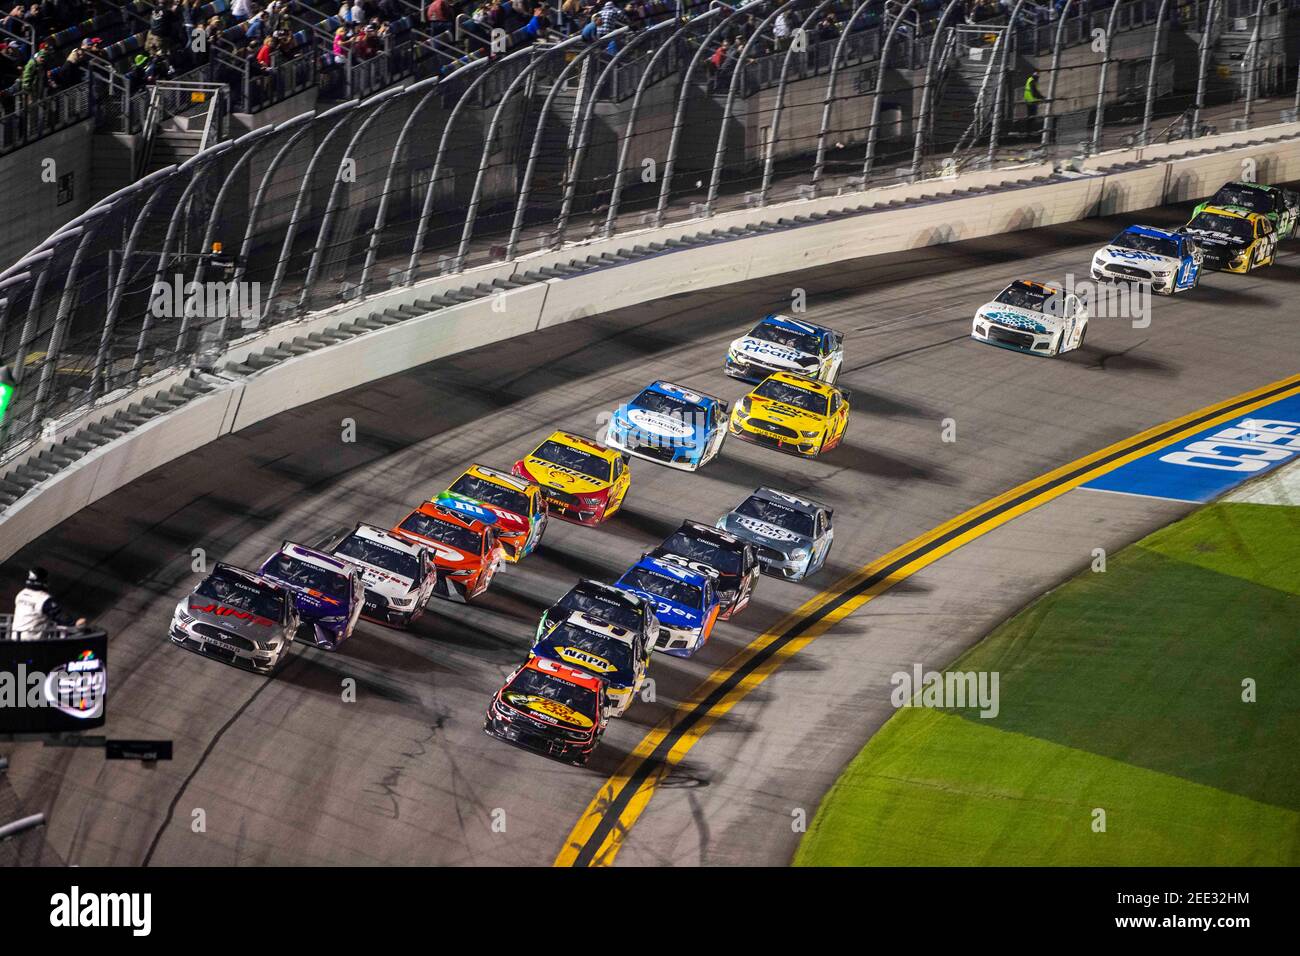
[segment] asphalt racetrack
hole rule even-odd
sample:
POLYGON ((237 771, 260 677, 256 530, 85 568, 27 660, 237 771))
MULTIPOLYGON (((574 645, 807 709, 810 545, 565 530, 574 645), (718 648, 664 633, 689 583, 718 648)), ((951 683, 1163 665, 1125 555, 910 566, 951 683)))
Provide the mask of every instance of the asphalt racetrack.
MULTIPOLYGON (((162 468, 85 510, 16 555, 3 572, 7 600, 29 562, 45 564, 63 601, 110 631, 109 736, 175 740, 175 759, 152 767, 105 759, 99 750, 15 744, 7 777, 27 810, 47 813, 49 845, 70 864, 550 864, 596 791, 648 731, 753 637, 842 576, 978 502, 1138 431, 1298 371, 1300 243, 1288 243, 1275 266, 1249 276, 1207 274, 1198 291, 1154 300, 1150 327, 1095 317, 1083 349, 1051 361, 970 341, 972 313, 1013 278, 1085 279, 1092 251, 1130 222, 1182 223, 1188 208, 1168 209, 895 254, 669 300, 559 327, 435 363, 270 419, 162 468), (165 638, 172 607, 197 581, 193 553, 252 567, 286 538, 311 544, 360 520, 388 526, 475 461, 505 468, 558 426, 595 436, 607 411, 657 377, 737 400, 748 388, 721 373, 726 344, 768 311, 788 310, 793 288, 807 290, 809 318, 847 332, 843 383, 855 396, 845 445, 810 463, 728 438, 720 458, 692 476, 637 459, 624 511, 598 530, 552 521, 539 552, 500 575, 480 605, 467 608, 437 601, 409 633, 365 622, 337 655, 299 647, 276 678, 261 678, 175 648, 165 638), (538 614, 581 575, 611 580, 688 517, 712 522, 760 484, 804 494, 835 506, 836 538, 827 569, 806 584, 762 579, 754 602, 689 661, 655 655, 656 702, 639 701, 609 729, 589 768, 570 768, 486 737, 481 729, 487 700, 527 651, 538 614), (342 701, 344 679, 356 679, 357 702, 342 701), (341 441, 345 418, 356 420, 356 442, 341 441), (955 422, 956 442, 941 441, 945 418, 955 422)), ((870 628, 855 615, 803 651, 723 718, 668 777, 620 851, 619 864, 788 863, 799 839, 791 817, 811 816, 822 793, 889 712, 887 675, 905 661, 940 666, 1072 568, 1046 562, 1033 574, 959 558, 943 595, 909 580, 873 602, 870 628)), ((1093 493, 1093 506, 1134 513, 1122 536, 1135 537, 1169 515, 1137 507, 1125 496, 1093 493)), ((1038 519, 1087 525, 1093 517, 1056 503, 1038 519)), ((1007 561, 1035 561, 1023 546, 1007 561)))

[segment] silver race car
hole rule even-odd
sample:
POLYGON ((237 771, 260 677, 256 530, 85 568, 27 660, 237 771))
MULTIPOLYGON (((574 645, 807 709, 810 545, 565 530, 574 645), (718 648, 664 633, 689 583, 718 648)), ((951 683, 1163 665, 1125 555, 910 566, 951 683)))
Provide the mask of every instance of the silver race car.
POLYGON ((718 520, 717 527, 757 546, 759 562, 764 572, 794 581, 803 580, 823 567, 833 542, 832 509, 821 503, 764 487, 758 489, 736 508, 718 520))
POLYGON ((272 673, 282 661, 299 627, 299 617, 291 592, 266 578, 243 569, 221 563, 176 607, 169 631, 171 641, 185 649, 263 674, 272 673))

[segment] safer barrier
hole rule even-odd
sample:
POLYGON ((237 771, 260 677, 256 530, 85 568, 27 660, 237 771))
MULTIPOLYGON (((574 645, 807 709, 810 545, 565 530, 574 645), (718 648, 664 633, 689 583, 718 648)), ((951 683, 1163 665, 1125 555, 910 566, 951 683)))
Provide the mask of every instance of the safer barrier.
POLYGON ((218 363, 219 374, 203 376, 202 393, 100 445, 19 498, 0 516, 0 560, 102 496, 206 443, 278 413, 434 360, 521 334, 665 297, 847 260, 1120 213, 1203 197, 1249 168, 1262 180, 1287 181, 1300 178, 1300 125, 1296 123, 1240 134, 1198 141, 1196 155, 1139 161, 1132 151, 1095 159, 1098 167, 1061 171, 1039 164, 732 213, 573 247, 562 257, 547 252, 404 288, 334 308, 245 339, 218 363))

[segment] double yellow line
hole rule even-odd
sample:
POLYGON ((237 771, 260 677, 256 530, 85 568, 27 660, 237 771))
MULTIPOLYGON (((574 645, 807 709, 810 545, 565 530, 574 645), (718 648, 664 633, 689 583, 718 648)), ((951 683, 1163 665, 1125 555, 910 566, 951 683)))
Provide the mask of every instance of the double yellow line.
POLYGON ((555 861, 556 866, 611 866, 626 836, 648 804, 662 778, 679 763, 710 727, 795 653, 874 597, 972 540, 1098 476, 1233 417, 1300 392, 1300 374, 1216 404, 1135 435, 1018 486, 959 515, 854 572, 817 595, 761 635, 711 674, 691 696, 645 736, 598 792, 568 836, 555 861))

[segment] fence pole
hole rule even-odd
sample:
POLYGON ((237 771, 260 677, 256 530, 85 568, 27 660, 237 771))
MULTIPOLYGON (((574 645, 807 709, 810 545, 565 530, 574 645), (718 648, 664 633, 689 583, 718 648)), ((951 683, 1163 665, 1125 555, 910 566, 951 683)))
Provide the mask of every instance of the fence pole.
POLYGON ((1206 70, 1211 44, 1211 34, 1217 9, 1217 0, 1210 0, 1207 8, 1205 24, 1202 32, 1199 55, 1198 78, 1196 97, 1193 109, 1191 137, 1195 138, 1200 136, 1200 118, 1203 107, 1206 82, 1206 70))
MULTIPOLYGON (((887 32, 879 60, 877 80, 872 105, 872 110, 865 157, 863 167, 863 175, 864 185, 873 165, 880 113, 880 102, 883 95, 885 73, 888 66, 888 57, 897 28, 915 4, 916 0, 909 0, 896 15, 887 32)), ((1016 11, 1012 15, 1012 23, 1021 4, 1017 3, 1016 11)))
POLYGON ((943 33, 949 16, 960 6, 964 7, 964 0, 949 0, 936 24, 927 61, 923 84, 921 105, 915 131, 911 173, 912 180, 919 179, 926 131, 933 107, 932 85, 935 71, 935 61, 939 50, 943 43, 943 33))
MULTIPOLYGON (((987 158, 987 167, 992 168, 999 139, 1004 98, 1004 84, 1007 71, 1007 61, 1012 47, 1016 44, 1015 25, 1025 0, 1017 0, 1009 19, 1004 35, 1004 40, 1001 52, 1000 66, 994 88, 994 98, 987 158)), ((1121 1, 1115 0, 1116 6, 1121 1)))
POLYGON ((1259 0, 1255 13, 1253 29, 1248 49, 1249 51, 1247 59, 1248 67, 1245 101, 1243 112, 1243 128, 1249 128, 1255 92, 1255 83, 1258 67, 1258 58, 1262 21, 1266 0, 1259 0))
POLYGON ((1045 151, 1048 146, 1053 134, 1053 128, 1054 110, 1058 76, 1060 55, 1065 29, 1067 25, 1070 6, 1076 0, 1066 0, 1061 12, 1054 40, 1047 100, 1044 114, 1041 146, 1045 151))
POLYGON ((780 122, 784 107, 784 101, 787 84, 788 71, 797 45, 802 45, 805 56, 808 48, 808 28, 834 0, 823 0, 804 20, 797 31, 798 43, 792 38, 783 60, 773 112, 772 124, 764 159, 763 177, 760 188, 760 205, 766 206, 774 167, 775 146, 779 138, 780 122))
POLYGON ((1157 67, 1158 63, 1162 28, 1169 0, 1161 0, 1156 19, 1148 72, 1143 124, 1138 139, 1138 145, 1143 146, 1147 145, 1151 123, 1153 118, 1157 77, 1157 67))
POLYGON ((824 167, 826 148, 826 138, 828 134, 836 81, 838 75, 841 53, 857 19, 874 0, 863 0, 854 9, 837 43, 832 56, 831 67, 827 84, 817 142, 817 147, 811 183, 814 197, 818 194, 824 167))
POLYGON ((1102 129, 1104 121, 1105 92, 1111 58, 1111 50, 1114 22, 1122 0, 1114 0, 1107 22, 1104 38, 1104 50, 1100 73, 1093 131, 1089 149, 1090 154, 1095 154, 1100 150, 1102 139, 1102 129))
MULTIPOLYGON (((304 113, 277 127, 275 132, 280 133, 302 123, 302 128, 293 133, 277 152, 261 178, 251 206, 239 252, 236 258, 236 269, 234 278, 236 282, 242 281, 247 269, 248 256, 259 219, 259 215, 264 205, 265 195, 280 165, 287 155, 312 128, 318 117, 313 113, 304 113)), ((332 110, 322 115, 329 115, 332 110)))

